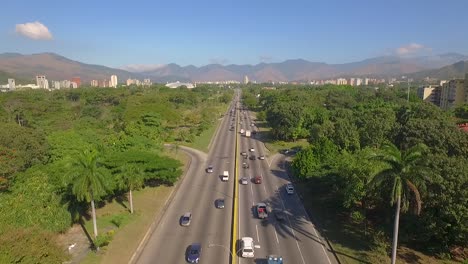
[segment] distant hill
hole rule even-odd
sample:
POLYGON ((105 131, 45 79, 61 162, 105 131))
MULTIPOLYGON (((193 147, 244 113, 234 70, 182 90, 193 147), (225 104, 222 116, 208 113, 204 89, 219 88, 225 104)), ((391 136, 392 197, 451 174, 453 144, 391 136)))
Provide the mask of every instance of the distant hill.
POLYGON ((18 84, 24 84, 31 83, 32 81, 32 79, 19 78, 16 76, 10 73, 3 71, 0 70, 0 84, 6 84, 8 83, 8 79, 13 78, 11 79, 15 79, 15 83, 18 84))
POLYGON ((409 75, 409 77, 411 77, 415 79, 423 79, 427 77, 435 78, 441 80, 447 80, 459 78, 464 78, 466 73, 468 73, 468 60, 464 61, 460 61, 450 65, 437 69, 428 70, 415 73, 409 75))
POLYGON ((59 80, 70 79, 73 77, 77 76, 81 78, 82 82, 89 82, 93 79, 101 80, 105 79, 109 80, 110 76, 114 74, 118 76, 119 82, 123 82, 128 78, 142 78, 141 74, 128 72, 120 69, 116 69, 98 65, 87 64, 72 60, 53 53, 44 53, 28 55, 24 55, 16 53, 4 53, 0 55, 0 71, 4 71, 23 79, 30 79, 35 80, 35 75, 44 75, 50 80, 59 80))
POLYGON ((329 64, 321 62, 312 62, 301 59, 294 59, 276 63, 262 63, 255 65, 229 65, 211 64, 199 67, 191 65, 183 67, 173 63, 162 66, 150 71, 132 72, 125 70, 78 62, 53 53, 45 53, 26 55, 15 53, 2 53, 0 57, 0 71, 4 71, 23 79, 34 79, 36 75, 46 75, 49 80, 57 80, 70 79, 76 76, 80 76, 83 82, 88 82, 93 79, 101 80, 108 79, 114 74, 118 76, 119 82, 123 82, 128 78, 149 78, 156 82, 191 81, 223 81, 228 80, 243 81, 245 74, 250 80, 261 82, 276 81, 303 81, 342 77, 391 77, 411 74, 439 68, 461 61, 468 60, 468 56, 456 53, 449 53, 438 55, 414 57, 382 56, 355 62, 340 64, 329 64))
POLYGON ((141 72, 155 80, 185 81, 189 80, 194 81, 210 81, 231 80, 242 81, 246 74, 250 80, 255 80, 260 82, 273 81, 303 81, 319 79, 342 77, 389 77, 405 75, 426 70, 438 68, 445 66, 460 60, 468 60, 468 56, 455 53, 446 53, 441 55, 409 58, 404 58, 396 56, 385 56, 368 59, 362 61, 342 64, 330 64, 319 62, 311 62, 302 59, 288 60, 278 63, 263 63, 255 65, 228 65, 212 64, 200 67, 190 66, 182 67, 176 64, 169 64, 152 71, 141 72))

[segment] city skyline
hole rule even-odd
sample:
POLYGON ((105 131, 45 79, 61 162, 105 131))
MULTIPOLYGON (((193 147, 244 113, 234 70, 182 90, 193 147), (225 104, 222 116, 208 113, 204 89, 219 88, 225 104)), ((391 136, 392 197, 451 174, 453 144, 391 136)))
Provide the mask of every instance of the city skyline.
POLYGON ((132 6, 107 1, 101 2, 79 1, 72 4, 46 1, 28 3, 25 10, 24 3, 16 1, 2 4, 6 11, 0 24, 0 32, 3 41, 0 45, 0 52, 16 52, 27 54, 46 52, 55 52, 76 60, 119 68, 130 65, 135 68, 156 67, 161 64, 174 63, 182 65, 204 65, 212 63, 227 64, 257 64, 261 62, 275 62, 298 58, 329 63, 344 63, 384 55, 408 56, 437 54, 449 52, 468 54, 468 37, 463 32, 468 19, 462 12, 468 8, 468 3, 461 1, 442 2, 438 1, 414 1, 408 2, 399 0, 392 3, 376 3, 372 1, 354 1, 350 4, 339 1, 315 2, 291 1, 286 5, 264 1, 252 3, 244 1, 231 4, 212 1, 156 4, 149 1, 136 1, 132 6), (438 14, 444 19, 436 19, 438 14))

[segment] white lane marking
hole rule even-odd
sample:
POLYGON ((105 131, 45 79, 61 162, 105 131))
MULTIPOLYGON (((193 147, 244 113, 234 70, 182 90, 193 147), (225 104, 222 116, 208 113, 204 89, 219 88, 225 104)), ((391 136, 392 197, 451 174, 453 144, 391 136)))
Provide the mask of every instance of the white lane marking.
POLYGON ((279 241, 278 236, 275 228, 274 232, 275 230, 275 234, 278 245, 279 243, 279 241))
POLYGON ((322 239, 318 234, 316 230, 314 225, 313 225, 311 220, 310 220, 306 211, 304 207, 301 203, 304 214, 306 216, 306 220, 311 227, 312 225, 312 228, 316 236, 322 243, 320 243, 323 251, 325 255, 327 258, 329 264, 331 264, 331 261, 327 253, 326 252, 324 245, 325 243, 322 239))
POLYGON ((256 223, 256 227, 257 239, 258 243, 260 243, 259 235, 258 230, 258 226, 256 223))
MULTIPOLYGON (((317 238, 319 238, 322 243, 320 243, 321 246, 324 253, 327 258, 328 262, 331 264, 331 261, 324 247, 324 243, 320 237, 319 237, 317 232, 314 226, 309 218, 304 206, 300 200, 299 198, 299 202, 301 206, 305 216, 307 217, 307 221, 312 227, 317 238)), ((296 243, 300 252, 303 263, 305 264, 304 259, 301 252, 297 238, 295 235, 295 234, 288 216, 287 216, 289 224, 289 228, 291 229, 294 236, 296 240, 296 243)), ((277 190, 278 190, 278 194, 284 210, 286 209, 285 205, 280 193, 278 186, 276 186, 277 190)), ((289 179, 289 175, 287 173, 287 175, 289 179)))
POLYGON ((265 195, 267 195, 267 193, 266 189, 265 184, 263 185, 264 189, 265 195))
POLYGON ((295 238, 297 247, 299 251, 303 264, 306 264, 300 248, 300 246, 298 242, 297 236, 296 236, 293 228, 292 227, 291 222, 288 215, 287 217, 289 225, 289 229, 290 229, 292 233, 294 238, 295 238))
POLYGON ((251 195, 252 205, 254 205, 253 196, 253 188, 252 179, 250 176, 250 183, 251 191, 251 195))

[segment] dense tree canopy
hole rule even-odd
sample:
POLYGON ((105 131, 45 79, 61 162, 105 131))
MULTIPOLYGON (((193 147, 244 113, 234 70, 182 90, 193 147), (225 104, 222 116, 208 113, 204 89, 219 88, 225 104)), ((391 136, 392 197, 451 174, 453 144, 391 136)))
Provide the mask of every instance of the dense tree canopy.
MULTIPOLYGON (((27 90, 0 94, 0 201, 0 241, 9 241, 6 236, 13 235, 17 237, 27 236, 36 237, 37 231, 22 232, 26 226, 48 231, 47 235, 66 231, 77 218, 77 213, 86 214, 90 207, 89 201, 102 197, 107 201, 127 190, 123 185, 136 182, 121 176, 123 166, 137 166, 142 169, 143 186, 153 186, 161 184, 173 185, 181 174, 181 163, 162 154, 163 142, 188 141, 212 126, 226 108, 233 95, 233 90, 212 86, 202 85, 193 89, 171 89, 156 85, 149 88, 130 87, 126 88, 96 88, 84 87, 79 89, 50 91, 40 90, 27 90), (99 158, 92 167, 77 166, 84 163, 79 159, 80 153, 90 149, 99 150, 99 158)), ((33 249, 25 253, 24 257, 40 260, 40 244, 32 244, 33 249)), ((52 249, 50 258, 43 261, 48 263, 63 262, 63 254, 57 254, 52 249), (61 258, 61 261, 55 261, 54 257, 61 258)), ((7 260, 21 258, 16 249, 10 246, 7 260)), ((47 246, 55 246, 47 241, 47 246)))
MULTIPOLYGON (((388 193, 394 188, 391 182, 384 183, 378 188, 373 188, 370 183, 374 174, 384 169, 385 165, 369 161, 367 157, 388 143, 393 144, 404 153, 409 147, 421 144, 428 146, 423 166, 429 173, 424 176, 424 184, 412 186, 418 188, 422 202, 421 216, 401 215, 402 242, 429 248, 435 251, 445 251, 454 246, 466 247, 468 223, 467 201, 468 177, 468 133, 461 131, 455 124, 466 118, 466 106, 455 109, 455 119, 452 115, 431 104, 421 101, 414 97, 408 103, 403 92, 388 88, 374 89, 345 86, 290 86, 264 90, 259 87, 249 87, 245 93, 260 94, 257 104, 252 108, 258 110, 271 128, 273 140, 292 141, 305 138, 311 144, 296 155, 292 163, 294 174, 301 180, 321 179, 327 182, 335 201, 342 206, 342 210, 361 214, 371 223, 375 223, 374 229, 383 231, 390 237, 392 213, 388 193)), ((404 196, 404 206, 413 200, 416 196, 404 196)))

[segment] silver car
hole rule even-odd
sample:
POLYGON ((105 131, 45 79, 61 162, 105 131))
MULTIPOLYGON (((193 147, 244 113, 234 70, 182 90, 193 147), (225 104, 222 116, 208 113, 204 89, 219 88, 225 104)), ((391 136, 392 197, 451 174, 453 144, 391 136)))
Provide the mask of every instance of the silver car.
POLYGON ((248 180, 247 177, 243 177, 242 179, 241 177, 241 184, 243 185, 247 185, 248 184, 248 180))
POLYGON ((188 226, 190 225, 192 216, 190 212, 188 212, 184 214, 181 218, 180 224, 183 226, 188 226))

